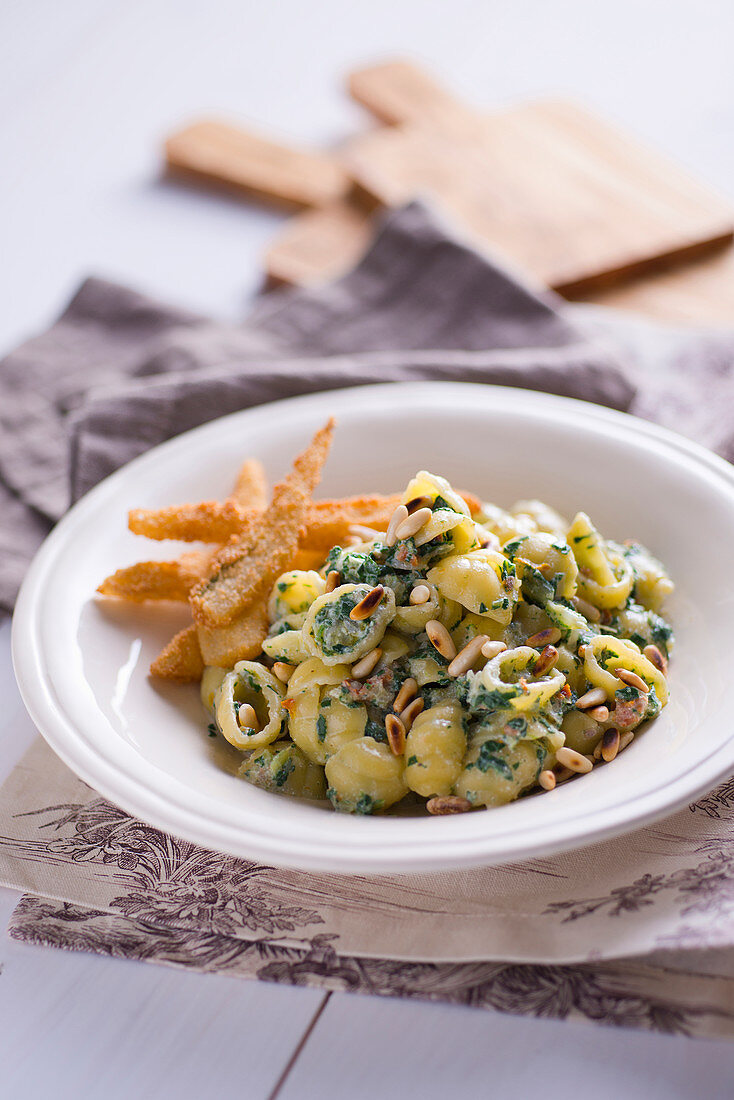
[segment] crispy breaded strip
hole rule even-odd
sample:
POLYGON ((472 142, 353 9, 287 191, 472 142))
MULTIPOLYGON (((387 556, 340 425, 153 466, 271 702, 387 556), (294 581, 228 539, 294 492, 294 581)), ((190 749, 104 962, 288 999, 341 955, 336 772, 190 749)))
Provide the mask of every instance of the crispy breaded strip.
POLYGON ((481 508, 481 503, 478 497, 474 493, 462 491, 457 491, 467 505, 472 516, 481 508))
POLYGON ((205 668, 195 627, 192 625, 177 633, 174 637, 164 648, 150 666, 150 673, 153 677, 181 683, 199 681, 205 668))
POLYGON ((184 541, 225 542, 234 535, 240 534, 246 526, 253 523, 258 513, 251 509, 244 509, 232 499, 224 502, 208 501, 194 504, 190 503, 156 509, 134 509, 129 512, 128 525, 131 532, 156 540, 171 539, 184 541))
POLYGON ((252 527, 227 547, 215 559, 211 579, 192 591, 190 601, 195 621, 200 625, 211 627, 231 622, 268 589, 294 556, 307 522, 312 493, 318 482, 332 439, 334 422, 332 418, 325 427, 316 433, 310 445, 295 461, 291 473, 275 486, 272 503, 264 513, 257 515, 252 527))
POLYGON ((262 599, 228 624, 211 628, 197 626, 198 639, 205 664, 214 666, 231 668, 237 661, 256 658, 260 653, 269 625, 266 599, 262 599))
POLYGON ((324 564, 327 553, 318 549, 314 550, 308 549, 301 545, 297 551, 295 556, 287 567, 288 569, 299 570, 314 570, 318 571, 324 564))
POLYGON ((310 550, 327 552, 332 546, 343 543, 350 533, 350 525, 355 524, 365 525, 381 530, 386 530, 392 513, 401 500, 401 494, 386 496, 376 495, 339 499, 314 501, 310 509, 306 532, 302 541, 302 546, 310 550))
POLYGON ((212 554, 192 552, 184 555, 178 561, 151 561, 141 562, 118 570, 107 578, 98 586, 97 591, 100 595, 118 598, 133 602, 142 602, 153 600, 186 601, 191 588, 207 575, 212 554))
POLYGON ((250 458, 243 463, 236 480, 230 499, 243 508, 252 508, 262 511, 267 505, 267 482, 265 472, 262 464, 258 459, 250 458))
MULTIPOLYGON (((376 495, 317 501, 312 504, 306 531, 301 544, 304 549, 327 553, 332 546, 342 544, 350 534, 350 528, 354 523, 381 530, 386 530, 395 507, 401 502, 402 494, 386 496, 376 495)), ((469 493, 460 493, 471 512, 476 512, 480 505, 478 498, 469 493)))

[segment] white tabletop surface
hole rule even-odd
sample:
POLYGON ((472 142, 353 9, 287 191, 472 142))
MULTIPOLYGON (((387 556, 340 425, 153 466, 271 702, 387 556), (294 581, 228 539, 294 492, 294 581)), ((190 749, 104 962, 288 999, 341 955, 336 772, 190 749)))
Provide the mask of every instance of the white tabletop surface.
MULTIPOLYGON (((223 112, 302 142, 332 142, 362 123, 362 115, 339 90, 344 73, 355 65, 406 52, 423 59, 465 96, 489 106, 548 91, 574 95, 670 153, 723 192, 734 197, 734 84, 730 62, 734 12, 731 0, 554 0, 513 0, 374 0, 362 5, 336 0, 5 0, 0 7, 0 352, 49 322, 87 272, 105 275, 203 312, 235 318, 259 283, 258 258, 280 216, 158 181, 160 139, 170 128, 195 114, 223 112)), ((145 1097, 346 1098, 476 1095, 567 1097, 581 1091, 598 1099, 728 1098, 734 1094, 734 1045, 501 1015, 461 1008, 306 990, 23 946, 0 934, 0 1094, 20 1098, 145 1097)), ((8 622, 0 624, 0 779, 4 778, 36 734, 17 697, 10 663, 8 622)), ((18 897, 0 890, 1 928, 18 897)))

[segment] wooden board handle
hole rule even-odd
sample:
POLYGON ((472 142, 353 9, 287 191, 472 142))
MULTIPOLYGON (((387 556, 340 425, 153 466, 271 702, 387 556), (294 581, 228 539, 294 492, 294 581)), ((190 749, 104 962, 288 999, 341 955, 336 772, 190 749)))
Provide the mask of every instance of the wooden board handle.
POLYGON ((481 125, 481 115, 456 97, 426 70, 408 60, 395 59, 384 63, 354 71, 347 78, 348 89, 351 96, 381 121, 390 125, 415 125, 454 136, 471 136, 481 125))
POLYGON ((276 143, 244 129, 216 120, 202 120, 188 126, 169 137, 165 144, 166 164, 171 174, 212 184, 272 202, 291 209, 318 206, 338 200, 349 192, 351 182, 345 170, 335 158, 326 153, 301 150, 276 143))

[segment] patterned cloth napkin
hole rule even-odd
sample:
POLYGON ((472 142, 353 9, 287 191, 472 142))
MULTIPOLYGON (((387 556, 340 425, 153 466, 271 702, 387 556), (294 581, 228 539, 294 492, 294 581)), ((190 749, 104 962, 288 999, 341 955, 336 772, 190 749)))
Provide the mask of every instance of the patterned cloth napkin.
MULTIPOLYGON (((12 918, 11 935, 24 940, 264 979, 453 1001, 516 1012, 565 1016, 699 1034, 734 1035, 734 928, 734 783, 730 782, 667 821, 625 838, 559 857, 473 872, 382 878, 306 875, 239 861, 163 835, 106 802, 68 771, 39 741, 0 791, 0 882, 27 892, 12 918)), ((324 289, 283 291, 260 299, 243 327, 225 325, 169 308, 97 279, 86 282, 56 325, 9 356, 0 369, 0 603, 10 609, 29 557, 49 527, 74 499, 119 465, 168 437, 222 414, 288 395, 376 381, 424 378, 497 382, 564 394, 628 410, 686 431, 731 459, 734 339, 730 334, 669 330, 599 310, 570 309, 549 293, 537 293, 451 235, 421 207, 413 205, 391 216, 372 250, 353 273, 324 289)))

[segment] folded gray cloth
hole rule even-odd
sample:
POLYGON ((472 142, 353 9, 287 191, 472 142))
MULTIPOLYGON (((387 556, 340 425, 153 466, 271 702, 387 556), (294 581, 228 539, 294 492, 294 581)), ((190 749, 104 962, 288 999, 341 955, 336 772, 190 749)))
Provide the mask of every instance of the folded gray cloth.
POLYGON ((671 424, 734 458, 730 410, 734 393, 734 336, 678 333, 599 311, 572 309, 551 293, 539 293, 453 235, 421 205, 412 204, 390 215, 368 254, 353 272, 324 288, 282 290, 261 297, 242 326, 219 323, 159 303, 97 278, 86 281, 56 324, 9 355, 0 366, 0 607, 11 609, 28 562, 47 531, 77 497, 120 465, 165 439, 225 413, 296 394, 381 381, 443 379, 487 382, 543 390, 635 412, 671 424))

